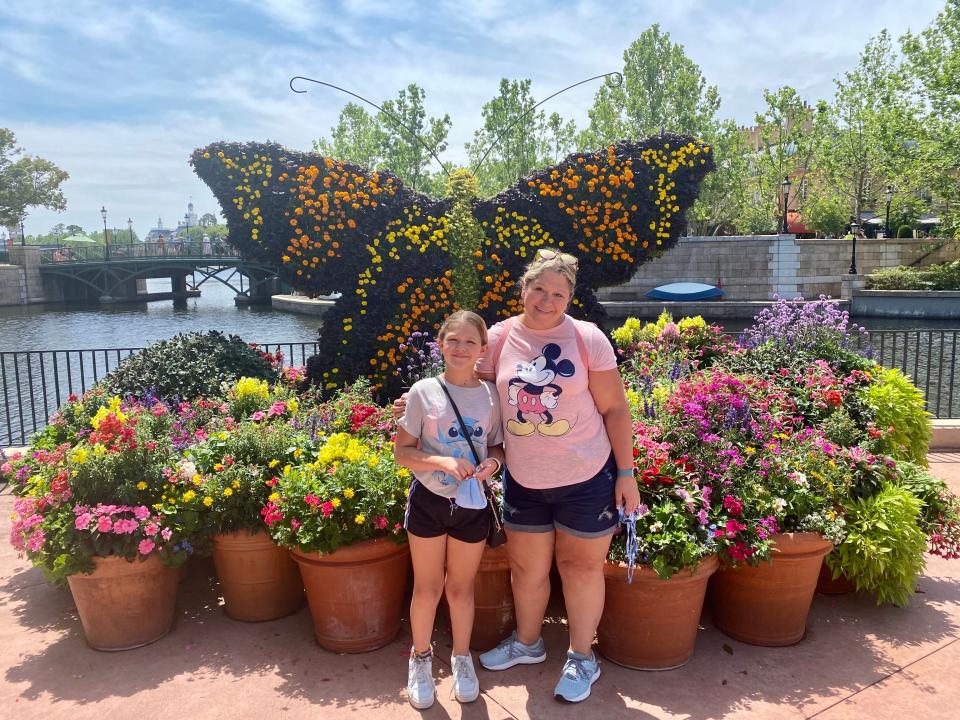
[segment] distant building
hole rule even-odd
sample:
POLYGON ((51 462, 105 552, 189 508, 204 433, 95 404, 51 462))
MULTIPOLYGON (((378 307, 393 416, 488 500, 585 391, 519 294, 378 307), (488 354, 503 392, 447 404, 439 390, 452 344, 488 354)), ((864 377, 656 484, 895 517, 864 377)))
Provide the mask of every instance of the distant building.
POLYGON ((176 230, 176 234, 179 235, 189 227, 197 227, 199 224, 198 217, 194 210, 194 205, 191 198, 189 202, 188 201, 187 211, 183 219, 178 221, 176 230))
POLYGON ((161 239, 165 242, 171 240, 175 230, 163 227, 162 218, 158 218, 157 226, 151 229, 148 233, 145 239, 145 242, 150 243, 156 243, 161 241, 161 239))

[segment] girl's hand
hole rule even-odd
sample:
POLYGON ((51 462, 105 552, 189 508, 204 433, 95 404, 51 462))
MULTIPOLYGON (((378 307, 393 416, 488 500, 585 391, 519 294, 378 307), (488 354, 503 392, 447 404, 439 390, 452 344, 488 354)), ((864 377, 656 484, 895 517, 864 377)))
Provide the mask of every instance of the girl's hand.
POLYGON ((437 464, 438 468, 447 474, 453 476, 458 482, 475 474, 475 469, 473 465, 464 458, 443 457, 438 460, 437 464))
POLYGON ((400 397, 395 400, 392 405, 393 418, 398 419, 404 415, 405 413, 407 402, 407 393, 403 393, 400 397))
POLYGON ((636 511, 639 507, 641 503, 640 495, 635 476, 629 477, 618 477, 616 482, 615 491, 615 500, 618 510, 623 508, 625 513, 631 513, 636 511))

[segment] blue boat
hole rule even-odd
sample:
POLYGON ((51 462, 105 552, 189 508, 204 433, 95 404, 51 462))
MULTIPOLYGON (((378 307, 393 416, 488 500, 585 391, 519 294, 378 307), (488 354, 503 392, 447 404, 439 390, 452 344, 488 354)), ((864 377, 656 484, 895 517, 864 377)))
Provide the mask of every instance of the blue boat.
POLYGON ((701 283, 687 282, 680 282, 663 285, 649 291, 645 294, 648 298, 656 300, 681 301, 695 301, 721 297, 726 293, 716 286, 701 283))

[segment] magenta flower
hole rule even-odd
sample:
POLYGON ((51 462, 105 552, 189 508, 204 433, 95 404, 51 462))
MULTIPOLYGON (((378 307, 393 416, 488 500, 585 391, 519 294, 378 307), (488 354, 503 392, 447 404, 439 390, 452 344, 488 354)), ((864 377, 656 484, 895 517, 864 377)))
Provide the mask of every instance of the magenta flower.
POLYGON ((138 550, 140 554, 145 556, 150 554, 155 548, 155 544, 153 540, 149 539, 145 539, 140 542, 138 546, 138 550))
POLYGON ((109 532, 112 528, 112 521, 109 516, 104 515, 99 518, 97 526, 97 530, 100 532, 109 532))
POLYGON ((88 527, 92 519, 92 515, 88 512, 86 512, 78 516, 75 520, 75 528, 78 530, 86 530, 88 527))

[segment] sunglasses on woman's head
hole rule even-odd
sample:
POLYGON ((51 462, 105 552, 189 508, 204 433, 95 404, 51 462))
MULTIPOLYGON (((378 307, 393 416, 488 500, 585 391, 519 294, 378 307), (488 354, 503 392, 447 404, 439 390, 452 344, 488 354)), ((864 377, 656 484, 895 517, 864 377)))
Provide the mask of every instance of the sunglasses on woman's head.
POLYGON ((577 269, 578 265, 578 261, 576 257, 567 253, 564 253, 549 249, 538 249, 535 255, 535 261, 547 261, 558 258, 565 264, 577 269))

